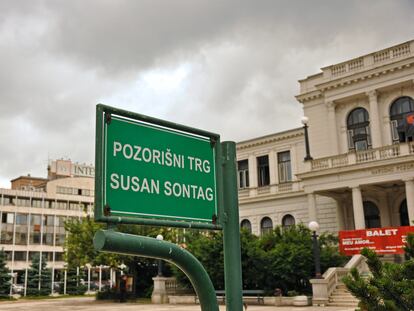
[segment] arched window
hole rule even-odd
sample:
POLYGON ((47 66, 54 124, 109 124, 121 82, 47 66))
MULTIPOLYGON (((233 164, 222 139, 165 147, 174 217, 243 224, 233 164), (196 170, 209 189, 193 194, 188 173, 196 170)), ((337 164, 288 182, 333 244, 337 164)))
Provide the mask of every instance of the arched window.
POLYGON ((289 227, 293 225, 295 225, 295 219, 292 215, 288 214, 286 215, 282 218, 282 226, 285 227, 289 227))
POLYGON ((381 226, 380 214, 379 210, 376 205, 372 202, 368 201, 364 201, 363 204, 365 219, 365 224, 367 229, 370 228, 380 228, 381 226))
POLYGON ((371 146, 371 142, 369 124, 369 116, 367 110, 363 108, 359 107, 351 111, 347 119, 348 141, 348 145, 349 149, 362 150, 366 150, 371 146))
POLYGON ((403 226, 408 226, 410 225, 409 221, 407 205, 407 201, 405 200, 401 203, 399 211, 400 215, 400 225, 403 226))
POLYGON ((264 217, 261 221, 261 235, 264 235, 270 233, 273 229, 273 225, 272 220, 268 217, 264 217))
POLYGON ((245 229, 246 230, 250 233, 252 232, 251 223, 248 219, 245 219, 241 221, 241 226, 240 224, 241 229, 245 229))
POLYGON ((414 101, 411 97, 405 96, 397 99, 391 104, 390 109, 391 132, 392 136, 393 142, 405 142, 408 138, 406 134, 407 130, 406 126, 406 122, 405 122, 407 115, 414 112, 414 101))

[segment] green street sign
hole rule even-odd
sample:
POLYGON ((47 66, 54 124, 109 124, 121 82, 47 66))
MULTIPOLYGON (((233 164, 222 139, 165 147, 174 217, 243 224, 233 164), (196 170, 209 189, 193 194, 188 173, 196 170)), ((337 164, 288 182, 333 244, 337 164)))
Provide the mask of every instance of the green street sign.
POLYGON ((133 113, 98 104, 97 111, 96 164, 97 168, 96 183, 96 201, 95 217, 102 221, 106 217, 114 218, 121 222, 129 223, 128 218, 168 220, 195 223, 215 224, 218 216, 219 198, 217 183, 218 176, 217 163, 217 143, 219 139, 218 135, 133 113))

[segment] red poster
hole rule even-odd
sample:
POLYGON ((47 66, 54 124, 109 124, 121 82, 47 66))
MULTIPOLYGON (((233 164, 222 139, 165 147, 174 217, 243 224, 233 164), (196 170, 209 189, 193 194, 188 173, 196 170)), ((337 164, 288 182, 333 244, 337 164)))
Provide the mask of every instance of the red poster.
POLYGON ((376 228, 356 230, 346 231, 339 231, 340 252, 346 255, 350 255, 359 254, 362 249, 366 247, 373 250, 378 254, 404 254, 403 245, 404 247, 407 234, 411 232, 414 233, 414 226, 405 226, 403 227, 392 227, 376 228))

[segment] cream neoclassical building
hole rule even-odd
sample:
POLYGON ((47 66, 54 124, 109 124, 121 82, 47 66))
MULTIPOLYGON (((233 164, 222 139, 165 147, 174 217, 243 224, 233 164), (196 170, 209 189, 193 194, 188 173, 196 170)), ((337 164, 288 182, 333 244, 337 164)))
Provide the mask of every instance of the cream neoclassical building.
POLYGON ((307 223, 311 220, 318 220, 323 231, 347 230, 378 227, 408 225, 414 221, 414 147, 410 113, 414 113, 414 40, 341 63, 322 68, 321 72, 300 80, 300 93, 296 98, 303 106, 304 114, 308 119, 309 144, 312 160, 305 161, 305 137, 303 127, 238 143, 237 148, 239 179, 240 226, 251 228, 252 232, 259 234, 278 224, 307 223))

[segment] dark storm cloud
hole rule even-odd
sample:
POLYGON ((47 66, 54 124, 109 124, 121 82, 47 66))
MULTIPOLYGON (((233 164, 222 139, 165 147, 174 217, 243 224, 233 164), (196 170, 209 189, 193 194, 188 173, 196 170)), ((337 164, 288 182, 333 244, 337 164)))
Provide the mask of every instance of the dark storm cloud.
POLYGON ((44 175, 47 158, 65 157, 88 162, 93 161, 94 105, 100 101, 165 118, 222 133, 225 139, 239 140, 299 126, 301 108, 294 98, 298 91, 297 80, 318 71, 320 67, 344 60, 413 38, 414 28, 410 22, 414 9, 412 1, 228 1, 156 1, 152 0, 40 1, 0 1, 0 140, 2 144, 0 159, 0 183, 24 173, 33 172, 38 175, 44 175), (128 105, 118 101, 128 89, 134 88, 137 80, 147 70, 177 67, 184 63, 189 64, 189 72, 183 82, 183 91, 165 98, 149 95, 136 104, 128 105))

